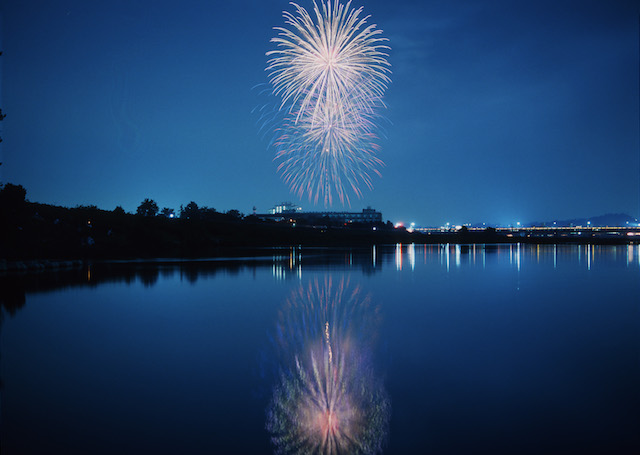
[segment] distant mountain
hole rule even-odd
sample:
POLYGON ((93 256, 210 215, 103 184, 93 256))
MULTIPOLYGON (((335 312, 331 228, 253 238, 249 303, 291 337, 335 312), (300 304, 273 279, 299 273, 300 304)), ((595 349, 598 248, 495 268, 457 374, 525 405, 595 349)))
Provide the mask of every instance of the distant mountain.
POLYGON ((526 226, 557 226, 561 227, 582 226, 592 226, 596 227, 613 226, 619 226, 638 225, 638 220, 626 214, 619 213, 615 214, 608 214, 586 218, 579 218, 564 220, 556 220, 541 222, 537 222, 527 223, 526 226))

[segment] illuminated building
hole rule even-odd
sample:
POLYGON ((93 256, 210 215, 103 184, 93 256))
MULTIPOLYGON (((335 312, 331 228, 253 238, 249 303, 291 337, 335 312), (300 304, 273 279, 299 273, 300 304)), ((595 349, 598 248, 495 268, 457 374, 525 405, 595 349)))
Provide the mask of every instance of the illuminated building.
POLYGON ((270 209, 268 214, 257 214, 258 217, 265 220, 269 219, 278 221, 285 220, 289 220, 293 222, 321 223, 326 222, 345 224, 359 223, 364 224, 373 224, 382 223, 382 214, 371 207, 367 207, 360 212, 334 212, 330 211, 322 212, 303 212, 301 207, 288 202, 284 202, 270 209))
POLYGON ((268 210, 270 215, 286 214, 294 214, 302 212, 302 208, 290 202, 283 202, 279 204, 268 210))

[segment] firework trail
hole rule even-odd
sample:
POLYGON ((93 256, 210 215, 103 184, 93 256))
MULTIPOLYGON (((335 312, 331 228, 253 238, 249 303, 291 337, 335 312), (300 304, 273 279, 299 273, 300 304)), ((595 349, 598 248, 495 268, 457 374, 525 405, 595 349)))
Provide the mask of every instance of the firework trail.
POLYGON ((358 288, 352 289, 342 280, 336 287, 328 277, 322 285, 317 282, 307 288, 301 288, 292 295, 281 315, 278 329, 282 371, 267 412, 267 428, 271 435, 277 454, 372 454, 381 452, 386 437, 390 412, 390 403, 380 380, 374 371, 372 359, 372 346, 377 318, 377 310, 371 307, 369 299, 361 296, 358 288))
POLYGON ((344 5, 335 0, 327 0, 319 4, 314 1, 313 16, 304 8, 294 3, 295 13, 283 12, 287 27, 275 27, 279 34, 271 40, 277 47, 266 54, 270 58, 267 68, 274 95, 281 99, 279 108, 285 115, 275 143, 278 170, 292 190, 300 197, 306 194, 317 203, 321 197, 326 205, 332 204, 334 192, 342 204, 350 202, 345 187, 360 197, 360 185, 371 187, 371 174, 379 174, 378 168, 383 164, 376 156, 376 134, 379 111, 384 105, 382 99, 389 81, 389 64, 386 59, 388 47, 375 24, 367 25, 368 16, 361 17, 362 8, 353 9, 350 2, 344 5))

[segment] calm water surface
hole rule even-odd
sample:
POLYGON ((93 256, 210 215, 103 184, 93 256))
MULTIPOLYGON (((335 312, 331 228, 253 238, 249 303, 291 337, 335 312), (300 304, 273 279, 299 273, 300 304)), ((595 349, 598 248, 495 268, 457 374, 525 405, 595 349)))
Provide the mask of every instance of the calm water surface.
POLYGON ((360 250, 295 249, 276 251, 267 258, 192 263, 126 264, 95 264, 82 271, 2 279, 0 291, 3 306, 0 337, 0 438, 2 454, 275 453, 432 453, 436 454, 511 453, 640 453, 640 248, 636 246, 442 246, 403 245, 360 250))

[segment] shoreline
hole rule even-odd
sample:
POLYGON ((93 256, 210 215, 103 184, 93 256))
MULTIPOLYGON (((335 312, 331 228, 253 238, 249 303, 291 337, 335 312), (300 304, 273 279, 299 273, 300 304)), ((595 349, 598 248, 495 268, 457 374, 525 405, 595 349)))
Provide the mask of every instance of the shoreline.
POLYGON ((0 259, 0 274, 5 273, 19 273, 24 272, 26 273, 50 271, 60 271, 71 270, 80 268, 85 264, 84 260, 77 259, 63 260, 37 259, 11 260, 0 259))
POLYGON ((239 261, 258 261, 271 257, 276 253, 296 248, 311 250, 362 249, 372 247, 394 247, 398 245, 512 245, 519 244, 528 245, 561 246, 587 245, 610 246, 632 246, 640 244, 637 239, 630 240, 622 238, 573 238, 531 237, 490 239, 494 241, 482 241, 482 239, 460 238, 452 234, 419 234, 422 238, 411 241, 392 243, 315 244, 305 244, 270 246, 249 246, 245 245, 229 246, 215 252, 219 254, 204 254, 200 256, 168 256, 164 255, 133 257, 113 257, 87 254, 83 258, 71 257, 63 259, 43 258, 0 258, 0 275, 78 270, 91 263, 114 264, 162 265, 170 264, 239 261))

